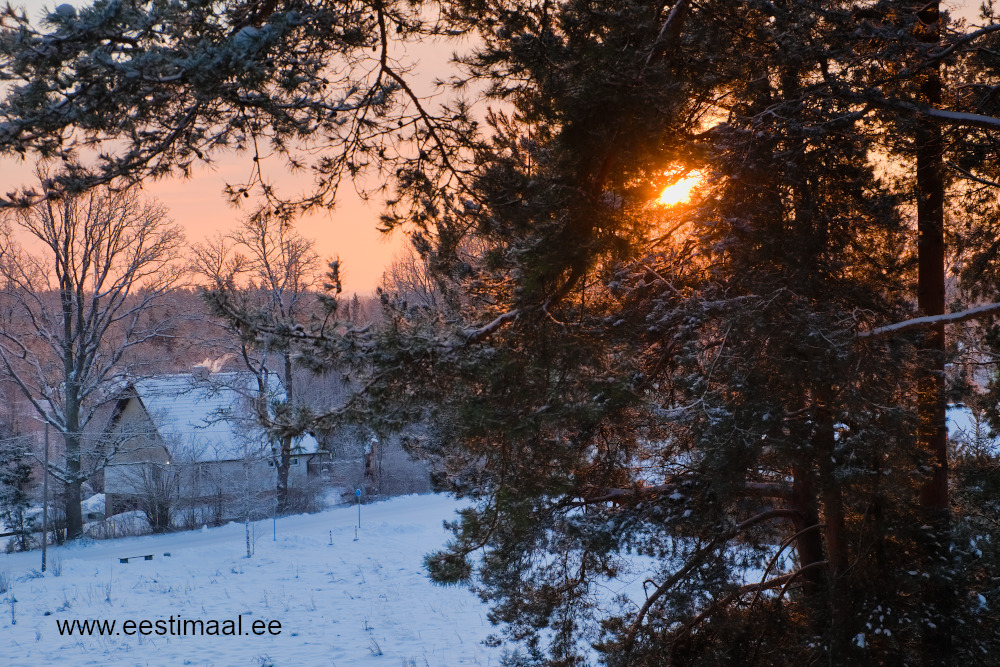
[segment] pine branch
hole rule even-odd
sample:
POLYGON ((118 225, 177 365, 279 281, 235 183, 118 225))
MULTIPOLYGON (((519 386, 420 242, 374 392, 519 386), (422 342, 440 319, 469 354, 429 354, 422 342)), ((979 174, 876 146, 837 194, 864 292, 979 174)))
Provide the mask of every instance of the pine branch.
POLYGON ((479 328, 466 331, 465 333, 466 341, 472 343, 477 342, 490 336, 506 324, 518 318, 521 314, 521 309, 515 309, 502 314, 489 323, 479 328))
POLYGON ((942 109, 936 107, 896 100, 892 100, 884 98, 873 100, 866 98, 859 98, 859 101, 863 101, 882 108, 899 110, 909 112, 915 116, 938 121, 948 125, 963 127, 974 127, 989 130, 1000 130, 1000 118, 988 115, 942 109))
MULTIPOLYGON (((661 584, 647 599, 640 609, 627 632, 624 641, 624 651, 626 655, 630 653, 634 644, 635 637, 647 613, 654 603, 695 568, 703 562, 708 555, 740 533, 760 523, 773 519, 801 519, 801 515, 797 510, 783 509, 776 509, 763 512, 744 521, 714 540, 693 555, 684 566, 661 584)), ((801 573, 806 568, 802 568, 797 572, 801 573)))
POLYGON ((987 186, 1000 188, 1000 183, 978 176, 967 170, 962 168, 950 161, 946 161, 947 166, 948 166, 961 174, 966 178, 987 186))
MULTIPOLYGON (((643 486, 630 489, 622 488, 607 488, 601 489, 601 495, 593 497, 585 497, 580 501, 570 504, 574 506, 584 506, 597 503, 612 502, 619 503, 625 499, 643 500, 659 494, 677 491, 679 486, 675 483, 657 485, 643 486)), ((774 482, 749 482, 744 485, 744 495, 748 496, 770 498, 791 498, 792 490, 788 485, 774 482)))
POLYGON ((858 337, 871 337, 897 333, 917 328, 939 324, 953 324, 988 316, 1000 310, 1000 302, 980 306, 955 313, 919 317, 875 328, 868 331, 857 332, 858 337))
MULTIPOLYGON (((816 523, 802 529, 783 540, 778 549, 771 558, 767 564, 764 571, 761 582, 763 584, 770 572, 785 549, 800 537, 809 532, 815 530, 825 529, 827 524, 823 523, 816 523)), ((754 606, 759 598, 764 588, 758 588, 750 605, 750 609, 754 606)), ((814 563, 810 563, 806 565, 811 565, 814 563)))
POLYGON ((763 591, 781 587, 779 598, 793 581, 807 571, 828 565, 828 560, 814 562, 806 565, 793 572, 754 584, 748 584, 740 587, 711 605, 682 627, 675 636, 675 640, 689 632, 700 623, 744 596, 752 592, 758 594, 763 591))
POLYGON ((690 4, 690 0, 678 0, 671 9, 659 33, 650 48, 650 52, 643 66, 642 71, 649 67, 652 63, 666 54, 671 46, 678 40, 682 32, 690 4))
POLYGON ((934 53, 929 56, 928 60, 932 62, 946 57, 960 47, 965 46, 975 41, 984 36, 1000 30, 1000 24, 991 24, 971 33, 966 34, 961 37, 945 48, 938 52, 934 53))

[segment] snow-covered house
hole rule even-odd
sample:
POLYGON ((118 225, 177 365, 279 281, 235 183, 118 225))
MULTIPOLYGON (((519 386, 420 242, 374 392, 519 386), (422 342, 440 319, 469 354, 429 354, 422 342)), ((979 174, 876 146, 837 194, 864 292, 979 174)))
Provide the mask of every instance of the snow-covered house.
MULTIPOLYGON (((203 373, 158 376, 134 381, 121 390, 104 433, 105 448, 115 452, 103 475, 107 516, 139 507, 145 498, 159 496, 172 505, 192 505, 231 499, 241 493, 259 496, 274 492, 276 478, 276 456, 271 444, 257 422, 251 403, 256 395, 256 379, 248 373, 203 373)), ((312 461, 328 458, 313 436, 306 434, 294 442, 289 475, 289 489, 305 486, 312 461)), ((278 376, 270 376, 270 399, 282 399, 284 391, 278 376)))

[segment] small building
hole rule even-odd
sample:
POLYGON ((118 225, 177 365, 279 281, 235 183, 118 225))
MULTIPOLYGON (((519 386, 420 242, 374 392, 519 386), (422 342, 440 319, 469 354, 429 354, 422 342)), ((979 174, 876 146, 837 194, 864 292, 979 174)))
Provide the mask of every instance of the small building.
MULTIPOLYGON (((101 440, 108 463, 103 474, 107 517, 125 511, 148 508, 149 502, 169 504, 170 512, 190 511, 194 522, 202 522, 209 506, 219 521, 239 514, 232 506, 273 498, 277 475, 278 453, 258 424, 252 402, 257 398, 256 377, 249 373, 208 373, 206 368, 199 373, 157 376, 133 381, 120 392, 101 440)), ((289 473, 289 490, 305 487, 312 472, 324 469, 330 457, 308 433, 294 441, 289 473)), ((281 400, 285 393, 278 377, 272 374, 269 378, 269 400, 281 400)))

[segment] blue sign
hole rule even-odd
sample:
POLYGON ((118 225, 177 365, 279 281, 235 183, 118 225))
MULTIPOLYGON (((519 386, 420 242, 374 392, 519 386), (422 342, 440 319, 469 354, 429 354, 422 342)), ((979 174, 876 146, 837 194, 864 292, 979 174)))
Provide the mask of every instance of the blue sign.
POLYGON ((356 496, 359 497, 363 494, 362 493, 360 489, 356 489, 356 496))

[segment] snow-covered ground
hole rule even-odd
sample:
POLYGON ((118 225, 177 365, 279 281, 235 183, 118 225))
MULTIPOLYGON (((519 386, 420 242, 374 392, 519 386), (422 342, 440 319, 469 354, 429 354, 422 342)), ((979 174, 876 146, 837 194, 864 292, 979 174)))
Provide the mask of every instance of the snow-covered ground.
POLYGON ((84 665, 329 666, 446 667, 464 665, 498 665, 502 650, 482 643, 495 630, 486 619, 486 607, 467 589, 432 585, 422 571, 422 557, 446 542, 442 519, 452 519, 459 503, 445 496, 424 495, 404 497, 361 507, 361 529, 355 542, 356 506, 278 520, 275 542, 270 521, 257 523, 254 557, 247 559, 243 525, 235 524, 199 531, 105 541, 50 549, 48 573, 39 574, 40 552, 0 555, 0 591, 8 580, 11 589, 0 593, 0 663, 13 666, 84 665), (116 621, 112 636, 70 636, 60 633, 57 623, 90 620, 116 621), (169 636, 182 620, 218 623, 219 636, 169 636), (240 623, 241 636, 225 636, 226 622, 240 623), (149 635, 138 632, 146 619, 149 635), (125 564, 118 559, 139 556, 125 564))

